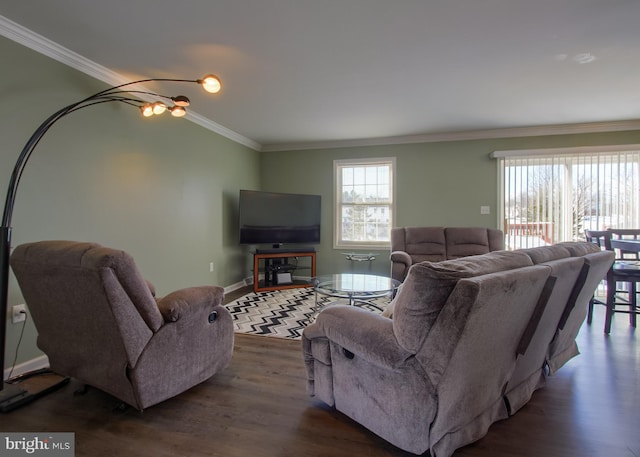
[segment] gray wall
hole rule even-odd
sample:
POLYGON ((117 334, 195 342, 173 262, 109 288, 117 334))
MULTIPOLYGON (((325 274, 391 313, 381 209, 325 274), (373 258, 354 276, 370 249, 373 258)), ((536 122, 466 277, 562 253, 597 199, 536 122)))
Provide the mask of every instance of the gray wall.
MULTIPOLYGON (((640 144, 640 131, 627 132, 547 136, 467 141, 456 141, 380 146, 269 152, 262 153, 261 179, 263 190, 317 194, 321 194, 323 215, 322 244, 316 247, 318 274, 346 271, 351 267, 342 254, 346 250, 333 248, 333 163, 334 159, 381 157, 396 157, 396 197, 397 205, 396 226, 474 226, 499 227, 497 210, 498 188, 498 168, 496 159, 490 159, 490 153, 497 150, 534 149, 616 144, 640 144), (480 208, 483 204, 491 207, 491 215, 480 215, 480 208)), ((371 249, 380 254, 372 265, 373 271, 380 274, 389 274, 389 250, 371 249)))
MULTIPOLYGON (((132 254, 145 277, 156 284, 159 296, 179 288, 202 284, 233 285, 248 276, 245 266, 246 248, 239 246, 237 232, 237 202, 239 188, 260 188, 260 154, 184 119, 176 119, 167 114, 157 118, 143 119, 136 108, 111 103, 92 107, 68 116, 56 124, 39 144, 26 168, 18 191, 13 218, 13 247, 25 242, 49 239, 66 239, 95 242, 125 250, 132 254), (209 272, 209 263, 214 261, 214 273, 209 272)), ((0 194, 3 204, 10 173, 24 143, 42 121, 56 110, 106 87, 102 83, 4 38, 0 38, 0 50, 4 63, 0 78, 0 136, 2 143, 0 154, 0 194)), ((35 345, 36 331, 29 319, 19 351, 18 363, 42 355, 35 345)), ((7 323, 6 367, 13 361, 21 326, 7 323)), ((10 283, 9 306, 24 302, 13 276, 10 283)), ((197 102, 215 103, 215 96, 205 96, 197 102)))

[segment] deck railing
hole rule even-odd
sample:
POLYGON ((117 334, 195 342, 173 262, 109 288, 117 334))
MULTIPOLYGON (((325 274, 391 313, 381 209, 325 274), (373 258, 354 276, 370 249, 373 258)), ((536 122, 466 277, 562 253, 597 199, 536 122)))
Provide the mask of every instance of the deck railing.
POLYGON ((553 222, 521 222, 517 223, 511 222, 507 222, 506 225, 507 229, 506 232, 509 237, 538 237, 548 244, 554 244, 553 233, 553 222))

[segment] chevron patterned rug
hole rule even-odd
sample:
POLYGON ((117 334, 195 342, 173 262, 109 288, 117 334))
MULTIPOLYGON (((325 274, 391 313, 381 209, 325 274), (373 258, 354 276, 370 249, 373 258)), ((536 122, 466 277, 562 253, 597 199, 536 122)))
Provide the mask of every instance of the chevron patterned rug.
MULTIPOLYGON (((234 330, 238 333, 247 333, 279 338, 300 339, 303 330, 315 312, 316 306, 315 292, 310 288, 300 288, 247 294, 239 299, 226 305, 234 319, 234 330)), ((347 304, 347 300, 342 300, 318 294, 318 304, 320 308, 334 304, 347 304)), ((371 300, 375 304, 384 310, 390 301, 390 296, 371 300)), ((365 304, 358 305, 365 308, 378 313, 381 311, 365 304)))

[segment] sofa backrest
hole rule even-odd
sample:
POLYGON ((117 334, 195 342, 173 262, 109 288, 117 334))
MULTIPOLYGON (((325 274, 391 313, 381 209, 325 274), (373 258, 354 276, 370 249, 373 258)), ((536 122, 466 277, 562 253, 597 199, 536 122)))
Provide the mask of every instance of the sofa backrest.
POLYGON ((546 363, 550 376, 554 373, 571 358, 579 353, 576 341, 576 337, 587 315, 589 302, 601 281, 605 278, 614 261, 615 254, 610 251, 599 251, 596 245, 595 252, 586 245, 591 243, 579 243, 579 246, 565 246, 571 251, 572 255, 581 256, 588 267, 588 271, 581 288, 577 291, 574 299, 565 310, 561 318, 554 337, 550 343, 546 363))
POLYGON ((554 276, 560 278, 549 300, 548 307, 531 328, 531 347, 521 364, 522 373, 517 374, 524 379, 530 367, 538 363, 530 361, 538 358, 544 347, 548 346, 546 357, 552 371, 575 354, 569 354, 575 347, 575 337, 586 315, 586 306, 599 282, 604 278, 613 260, 611 252, 599 250, 595 245, 584 242, 570 242, 557 245, 511 251, 496 251, 485 254, 438 262, 421 262, 413 265, 392 303, 394 334, 400 345, 409 352, 416 354, 424 344, 450 295, 461 279, 473 277, 535 265, 543 265, 554 271, 554 276), (549 347, 552 338, 554 343, 549 347))
POLYGON ((113 287, 105 290, 108 295, 117 293, 121 290, 126 293, 126 297, 135 308, 140 316, 151 330, 155 332, 163 325, 164 321, 158 307, 149 284, 143 277, 131 255, 124 251, 101 246, 98 245, 86 253, 82 260, 82 267, 104 272, 102 278, 106 281, 110 274, 114 278, 113 287))
POLYGON ((125 252, 103 247, 94 243, 81 243, 69 241, 42 241, 17 246, 11 256, 11 265, 38 331, 38 345, 49 356, 52 368, 60 367, 62 372, 76 375, 79 379, 92 379, 96 373, 86 376, 76 371, 87 369, 95 370, 97 366, 103 366, 105 379, 124 381, 126 365, 133 366, 152 335, 164 322, 147 283, 140 274, 132 258, 125 252), (90 359, 102 359, 104 363, 85 363, 90 359), (111 374, 105 370, 114 370, 111 374))
POLYGON ((512 251, 495 251, 483 255, 466 257, 454 260, 439 262, 423 262, 415 264, 410 268, 408 275, 394 300, 393 324, 394 328, 394 333, 400 345, 410 352, 415 353, 419 350, 446 301, 460 279, 534 265, 526 254, 512 251))
POLYGON ((483 228, 451 227, 445 228, 446 250, 446 255, 447 259, 454 259, 467 256, 484 254, 490 252, 504 249, 504 239, 503 232, 497 229, 483 228))
POLYGON ((517 252, 525 253, 529 256, 534 264, 538 264, 565 258, 572 256, 571 251, 564 247, 558 244, 557 245, 534 247, 535 248, 518 249, 517 252))
POLYGON ((391 230, 391 251, 405 251, 411 256, 413 263, 425 261, 439 261, 458 258, 464 256, 477 255, 504 249, 504 241, 503 232, 497 229, 473 227, 398 227, 391 230))
POLYGON ((398 227, 391 230, 391 251, 400 251, 407 252, 411 257, 413 263, 425 261, 431 261, 435 262, 447 259, 446 254, 446 241, 444 227, 398 227))
POLYGON ((566 257, 537 263, 535 264, 547 266, 551 269, 550 275, 555 279, 550 295, 544 308, 540 310, 540 315, 535 317, 528 329, 529 333, 527 345, 518 356, 514 371, 510 377, 505 393, 511 415, 519 409, 529 400, 533 392, 544 384, 544 368, 550 344, 555 334, 562 316, 566 308, 571 301, 576 288, 581 289, 583 285, 585 273, 588 268, 583 257, 566 257))
POLYGON ((555 330, 555 335, 549 345, 546 360, 547 371, 551 375, 570 359, 579 353, 575 339, 586 317, 589 302, 598 286, 605 277, 614 260, 614 254, 609 251, 602 251, 598 245, 592 242, 568 241, 549 246, 519 250, 528 254, 536 265, 565 257, 581 258, 584 262, 585 271, 573 291, 561 315, 555 330))
POLYGON ((506 408, 503 401, 502 394, 516 362, 516 349, 539 302, 539 298, 546 285, 550 272, 549 267, 539 265, 514 269, 460 280, 449 297, 425 342, 423 349, 416 355, 431 382, 437 388, 438 413, 431 427, 432 455, 450 455, 451 446, 460 440, 454 435, 467 426, 470 419, 485 416, 485 427, 495 420, 506 417, 506 408))

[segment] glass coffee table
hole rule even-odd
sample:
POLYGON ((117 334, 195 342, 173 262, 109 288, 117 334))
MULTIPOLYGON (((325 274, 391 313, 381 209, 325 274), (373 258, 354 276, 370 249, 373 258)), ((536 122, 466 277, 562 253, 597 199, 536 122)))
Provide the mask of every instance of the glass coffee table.
POLYGON ((357 306, 360 304, 365 304, 381 311, 380 307, 371 301, 372 299, 379 298, 390 295, 400 286, 400 281, 387 277, 368 274, 341 273, 337 274, 316 277, 312 279, 313 288, 315 292, 315 310, 314 315, 320 311, 318 300, 319 295, 332 297, 345 300, 352 306, 357 306))

